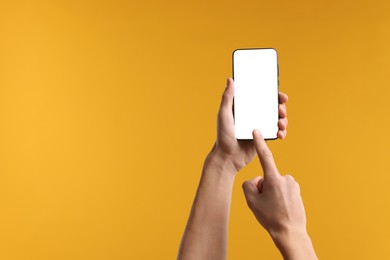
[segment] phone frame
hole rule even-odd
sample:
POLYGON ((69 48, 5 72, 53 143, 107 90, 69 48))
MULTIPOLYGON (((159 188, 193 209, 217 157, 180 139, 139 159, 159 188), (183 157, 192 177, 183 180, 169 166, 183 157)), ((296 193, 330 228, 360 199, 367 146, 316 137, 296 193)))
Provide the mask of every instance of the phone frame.
MULTIPOLYGON (((234 82, 234 54, 236 51, 243 50, 257 50, 272 49, 276 52, 277 66, 278 83, 277 86, 277 98, 278 102, 277 106, 278 114, 278 118, 280 118, 279 111, 279 66, 278 53, 276 49, 274 48, 238 48, 240 49, 235 49, 232 53, 232 78, 234 82)), ((233 98, 233 104, 232 109, 234 124, 234 128, 235 126, 234 107, 234 96, 233 98)), ((239 141, 253 141, 253 139, 241 139, 235 138, 239 141)), ((266 138, 263 140, 274 140, 278 139, 278 136, 275 137, 277 138, 266 138)))

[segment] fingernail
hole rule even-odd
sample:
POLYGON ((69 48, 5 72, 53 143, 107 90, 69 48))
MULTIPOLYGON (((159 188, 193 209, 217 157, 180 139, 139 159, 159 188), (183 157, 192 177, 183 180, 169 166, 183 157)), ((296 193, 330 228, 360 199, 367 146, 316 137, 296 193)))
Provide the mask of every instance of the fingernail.
POLYGON ((229 78, 227 78, 226 85, 227 86, 229 86, 229 78))
POLYGON ((256 128, 253 132, 254 134, 259 135, 261 134, 259 130, 257 129, 256 128))

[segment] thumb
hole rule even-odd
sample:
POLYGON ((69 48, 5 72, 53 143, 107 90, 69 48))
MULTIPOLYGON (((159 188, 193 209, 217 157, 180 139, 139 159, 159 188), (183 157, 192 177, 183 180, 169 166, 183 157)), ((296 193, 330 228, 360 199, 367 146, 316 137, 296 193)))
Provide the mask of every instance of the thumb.
POLYGON ((226 87, 223 94, 221 102, 221 108, 224 108, 230 111, 233 104, 234 88, 234 81, 230 78, 228 78, 226 82, 226 87))
POLYGON ((232 136, 234 136, 234 123, 233 110, 234 88, 234 83, 232 79, 228 77, 226 87, 224 93, 223 93, 221 102, 218 114, 217 125, 218 140, 221 136, 221 134, 232 136))
POLYGON ((260 197, 261 196, 259 196, 261 192, 260 189, 262 189, 262 185, 263 179, 261 176, 258 176, 253 179, 245 181, 242 186, 243 190, 243 191, 248 205, 251 209, 254 204, 260 197))
POLYGON ((232 116, 232 110, 234 94, 234 83, 232 79, 230 78, 228 78, 226 83, 226 87, 222 96, 219 112, 220 117, 224 118, 227 117, 232 116))

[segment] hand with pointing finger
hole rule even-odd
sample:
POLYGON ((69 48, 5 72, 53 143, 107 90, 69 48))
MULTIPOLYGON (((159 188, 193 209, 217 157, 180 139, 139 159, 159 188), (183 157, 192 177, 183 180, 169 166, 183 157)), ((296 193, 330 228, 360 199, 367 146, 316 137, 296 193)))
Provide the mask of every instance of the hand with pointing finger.
MULTIPOLYGON (((249 204, 257 217, 268 230, 274 230, 275 238, 279 231, 287 230, 281 223, 289 223, 284 220, 283 216, 286 206, 283 201, 275 202, 278 196, 283 198, 284 193, 276 189, 272 192, 267 188, 272 186, 272 179, 283 178, 278 173, 273 163, 272 156, 269 150, 264 150, 266 147, 265 143, 260 147, 258 137, 253 141, 237 141, 235 134, 233 111, 234 81, 228 77, 218 113, 217 122, 217 139, 212 149, 205 159, 198 187, 180 245, 177 260, 195 260, 202 259, 227 260, 228 225, 232 193, 236 174, 256 157, 256 151, 265 155, 260 157, 262 161, 269 160, 263 165, 268 167, 269 177, 255 179, 244 184, 244 188, 249 204), (278 221, 273 221, 272 207, 278 204, 278 221), (257 201, 261 192, 257 187, 261 182, 260 189, 264 186, 264 193, 270 194, 257 201)), ((286 94, 279 92, 279 105, 278 138, 284 139, 286 135, 287 122, 286 103, 288 99, 286 94)), ((297 222, 303 230, 305 226, 303 204, 299 212, 303 212, 303 221, 300 215, 285 226, 290 227, 297 222)))
POLYGON ((259 131, 255 130, 253 133, 254 141, 254 145, 264 172, 263 178, 259 176, 243 183, 243 188, 246 200, 249 207, 252 211, 259 222, 269 233, 285 259, 317 259, 310 239, 306 231, 306 219, 304 207, 300 193, 300 187, 291 175, 280 175, 276 166, 271 152, 265 142, 259 131))

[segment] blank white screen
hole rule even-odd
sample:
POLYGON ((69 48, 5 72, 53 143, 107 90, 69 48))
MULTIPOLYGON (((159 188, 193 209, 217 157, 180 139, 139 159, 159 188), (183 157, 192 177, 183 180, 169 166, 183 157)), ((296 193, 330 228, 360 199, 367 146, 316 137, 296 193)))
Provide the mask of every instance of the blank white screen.
POLYGON ((235 84, 234 105, 235 133, 237 139, 253 139, 252 132, 255 129, 259 129, 265 139, 276 139, 277 137, 279 115, 278 114, 278 71, 277 54, 274 49, 248 49, 244 50, 236 50, 233 54, 233 75, 235 84))

